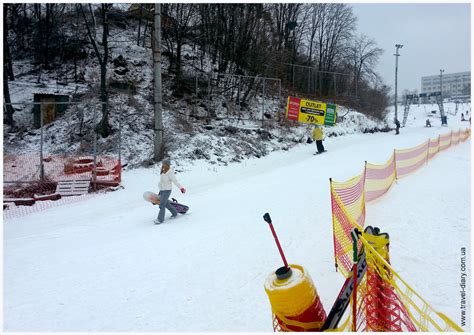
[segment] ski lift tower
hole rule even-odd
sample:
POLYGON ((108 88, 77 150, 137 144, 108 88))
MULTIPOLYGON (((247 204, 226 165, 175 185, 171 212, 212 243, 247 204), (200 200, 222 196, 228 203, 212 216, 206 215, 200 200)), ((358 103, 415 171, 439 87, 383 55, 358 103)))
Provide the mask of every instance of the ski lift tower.
POLYGON ((441 92, 434 92, 430 94, 430 96, 434 96, 436 100, 437 105, 438 103, 441 119, 441 125, 443 126, 447 126, 447 118, 444 112, 443 101, 441 92))
POLYGON ((418 98, 419 97, 415 94, 407 94, 405 97, 404 114, 403 116, 402 127, 405 127, 410 108, 410 106, 414 101, 414 100, 418 98))

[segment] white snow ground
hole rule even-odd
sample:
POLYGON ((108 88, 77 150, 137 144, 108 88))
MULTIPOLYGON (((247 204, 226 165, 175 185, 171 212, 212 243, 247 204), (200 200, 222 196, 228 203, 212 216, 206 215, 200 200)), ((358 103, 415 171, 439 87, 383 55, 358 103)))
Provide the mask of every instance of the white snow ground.
MULTIPOLYGON (((364 160, 374 163, 385 163, 394 148, 407 148, 449 131, 469 127, 469 123, 459 121, 461 115, 449 116, 449 127, 439 127, 439 119, 432 119, 433 128, 422 128, 431 107, 419 106, 410 116, 407 128, 402 128, 400 137, 391 133, 357 134, 328 138, 325 142, 328 153, 314 157, 315 145, 301 144, 286 152, 274 152, 265 157, 222 166, 212 166, 202 161, 181 163, 178 178, 188 191, 184 196, 175 189, 172 195, 191 207, 189 213, 158 226, 152 224, 159 209, 143 201, 142 193, 147 190, 157 190, 158 168, 130 170, 123 175, 124 189, 88 200, 50 209, 4 222, 4 331, 272 331, 270 304, 262 286, 267 275, 282 264, 268 225, 261 219, 264 212, 270 212, 288 262, 302 265, 308 270, 317 287, 327 313, 344 281, 342 275, 334 271, 329 183, 328 178, 342 181, 362 172, 364 160)), ((368 205, 366 225, 376 225, 391 235, 391 263, 407 282, 434 307, 460 324, 461 247, 467 247, 467 261, 470 265, 470 139, 439 154, 423 168, 401 180, 381 199, 368 205)), ((465 330, 471 329, 468 321, 465 330)))

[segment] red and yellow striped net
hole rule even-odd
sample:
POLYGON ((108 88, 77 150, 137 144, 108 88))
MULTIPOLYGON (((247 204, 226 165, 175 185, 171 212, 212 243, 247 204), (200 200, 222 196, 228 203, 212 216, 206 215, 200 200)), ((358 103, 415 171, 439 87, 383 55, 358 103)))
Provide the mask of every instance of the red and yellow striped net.
MULTIPOLYGON (((394 269, 388 261, 388 254, 384 258, 383 252, 377 251, 373 240, 369 241, 365 233, 360 239, 365 250, 367 265, 367 272, 363 281, 358 285, 356 331, 386 331, 459 332, 463 331, 458 325, 445 315, 437 311, 416 292, 394 269)), ((352 331, 352 317, 351 308, 348 308, 343 319, 345 320, 339 328, 333 331, 352 331)))
POLYGON ((444 150, 450 147, 451 145, 451 133, 447 133, 449 134, 440 135, 440 151, 444 150))
MULTIPOLYGON (((352 263, 352 247, 351 230, 355 227, 362 231, 365 223, 365 202, 374 200, 379 198, 389 190, 397 178, 405 176, 415 171, 425 164, 439 152, 470 137, 470 129, 441 135, 435 139, 429 139, 425 142, 413 148, 394 150, 394 153, 386 163, 381 165, 366 163, 363 173, 344 182, 330 181, 334 247, 336 265, 342 274, 347 278, 351 275, 352 263)), ((372 264, 359 288, 358 311, 359 316, 356 329, 364 331, 377 331, 383 328, 387 330, 398 331, 463 331, 457 325, 444 315, 436 311, 395 272, 386 259, 379 255, 365 238, 360 238, 359 243, 359 248, 363 242, 366 251, 368 260, 372 264), (382 313, 390 320, 390 326, 384 320, 382 313), (383 290, 374 295, 374 287, 383 290), (387 305, 387 309, 380 310, 380 306, 387 305), (377 318, 371 317, 374 312, 377 318), (383 301, 377 301, 381 296, 383 301)), ((351 319, 348 315, 346 322, 337 330, 344 331, 352 331, 351 319)))
POLYGON ((435 139, 430 139, 429 142, 428 158, 429 160, 433 158, 440 150, 440 136, 439 136, 435 139))
POLYGON ((428 156, 429 140, 417 146, 412 148, 406 149, 395 150, 396 166, 396 170, 397 178, 402 177, 410 173, 415 171, 428 161, 428 156))
POLYGON ((390 188, 394 182, 396 178, 396 172, 395 155, 393 154, 390 158, 385 164, 381 165, 372 164, 366 162, 365 169, 365 200, 369 202, 379 198, 387 192, 390 188))
POLYGON ((351 254, 352 250, 351 230, 355 224, 360 230, 364 226, 365 220, 364 178, 364 173, 363 173, 345 182, 336 182, 331 180, 331 200, 333 227, 334 249, 336 261, 336 265, 346 279, 350 273, 352 266, 352 258, 351 254))

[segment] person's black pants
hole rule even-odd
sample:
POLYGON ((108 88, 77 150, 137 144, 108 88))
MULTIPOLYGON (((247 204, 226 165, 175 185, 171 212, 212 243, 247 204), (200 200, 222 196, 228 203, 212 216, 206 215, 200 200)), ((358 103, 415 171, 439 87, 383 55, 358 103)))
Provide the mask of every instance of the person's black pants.
POLYGON ((317 151, 320 152, 324 152, 325 150, 322 142, 324 141, 320 140, 316 140, 317 151))

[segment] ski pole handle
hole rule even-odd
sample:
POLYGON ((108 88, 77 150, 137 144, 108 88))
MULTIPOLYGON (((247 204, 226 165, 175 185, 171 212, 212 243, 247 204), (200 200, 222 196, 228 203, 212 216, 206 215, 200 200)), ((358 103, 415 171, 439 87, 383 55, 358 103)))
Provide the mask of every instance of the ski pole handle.
POLYGON ((265 213, 263 217, 265 221, 269 224, 271 230, 277 246, 280 254, 282 258, 285 268, 287 268, 288 270, 289 267, 282 249, 275 231, 273 227, 272 221, 270 216, 269 213, 265 213))

